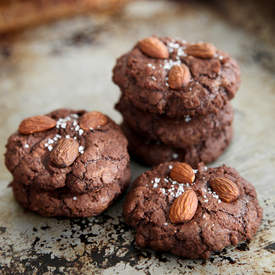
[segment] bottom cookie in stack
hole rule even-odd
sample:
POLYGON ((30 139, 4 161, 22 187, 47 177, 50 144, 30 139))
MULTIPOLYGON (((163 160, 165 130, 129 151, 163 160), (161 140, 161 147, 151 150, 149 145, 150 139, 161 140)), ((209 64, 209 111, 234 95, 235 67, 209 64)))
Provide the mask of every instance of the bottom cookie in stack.
POLYGON ((167 161, 175 160, 179 161, 183 161, 188 163, 195 167, 196 167, 199 162, 209 163, 214 161, 221 155, 231 142, 233 134, 233 129, 232 125, 227 126, 218 133, 213 134, 206 139, 201 141, 199 144, 192 145, 184 148, 178 148, 170 146, 155 140, 151 140, 147 138, 141 136, 136 133, 124 122, 121 127, 125 134, 128 139, 128 149, 130 154, 138 161, 146 165, 152 166, 167 161))
POLYGON ((130 181, 130 170, 128 167, 122 179, 110 184, 102 186, 102 187, 87 193, 77 194, 72 193, 70 189, 66 187, 49 191, 33 187, 14 181, 11 184, 15 199, 25 208, 35 212, 43 216, 55 216, 78 217, 89 217, 98 215, 108 208, 113 201, 126 189, 130 181))

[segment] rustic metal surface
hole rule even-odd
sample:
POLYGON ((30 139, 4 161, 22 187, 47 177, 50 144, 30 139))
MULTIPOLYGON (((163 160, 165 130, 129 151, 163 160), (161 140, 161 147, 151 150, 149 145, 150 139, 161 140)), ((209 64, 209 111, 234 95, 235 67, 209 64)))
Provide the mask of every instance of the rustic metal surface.
MULTIPOLYGON (((275 54, 274 49, 256 36, 233 25, 210 8, 197 4, 185 4, 181 6, 172 2, 153 1, 133 3, 120 15, 110 18, 106 17, 78 18, 29 31, 15 37, 8 37, 1 42, 0 93, 0 159, 0 274, 58 274, 62 273, 75 274, 201 274, 274 274, 275 270, 275 193, 275 108, 275 54), (233 103, 235 111, 235 136, 232 144, 223 156, 213 165, 225 163, 238 169, 242 175, 255 184, 264 213, 263 223, 253 242, 240 244, 237 248, 228 248, 205 261, 200 260, 194 261, 181 259, 168 254, 162 254, 138 249, 134 244, 132 231, 124 222, 121 216, 121 200, 101 216, 87 219, 66 219, 44 218, 24 210, 14 201, 11 190, 7 186, 11 178, 4 166, 3 160, 4 146, 9 135, 14 131, 23 117, 47 112, 58 107, 84 108, 101 110, 120 122, 120 115, 112 109, 119 95, 118 88, 111 83, 111 70, 115 62, 115 58, 130 48, 136 40, 153 33, 181 37, 189 41, 205 40, 214 42, 220 48, 231 53, 239 61, 242 72, 242 87, 233 103)), ((140 174, 145 168, 132 163, 133 179, 140 174)))

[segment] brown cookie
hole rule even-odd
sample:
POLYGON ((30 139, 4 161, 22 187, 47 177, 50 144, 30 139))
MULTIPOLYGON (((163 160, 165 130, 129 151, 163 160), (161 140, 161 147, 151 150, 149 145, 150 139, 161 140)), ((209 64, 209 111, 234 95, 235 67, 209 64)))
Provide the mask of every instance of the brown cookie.
POLYGON ((111 183, 103 185, 90 192, 79 194, 73 194, 69 188, 65 187, 49 191, 43 190, 36 187, 13 181, 11 184, 15 198, 24 208, 35 212, 43 216, 55 216, 78 217, 88 217, 98 215, 108 208, 108 207, 126 188, 130 180, 130 170, 128 167, 121 179, 111 183))
POLYGON ((76 111, 67 109, 59 109, 45 116, 39 116, 33 117, 23 120, 19 127, 19 131, 12 135, 8 140, 5 158, 6 166, 12 174, 15 182, 21 183, 27 186, 34 186, 41 189, 48 190, 52 190, 66 187, 73 193, 86 193, 119 182, 124 176, 128 168, 129 160, 129 156, 127 150, 127 141, 120 129, 111 119, 101 113, 97 112, 76 111))
POLYGON ((218 50, 212 45, 208 43, 203 43, 191 44, 181 40, 177 40, 170 38, 163 38, 151 37, 140 41, 135 45, 133 49, 118 59, 113 71, 113 80, 120 88, 123 95, 132 102, 132 104, 142 110, 171 117, 182 117, 186 115, 194 116, 200 114, 204 115, 212 112, 217 113, 231 99, 235 96, 240 84, 240 72, 237 63, 227 54, 218 50))
POLYGON ((166 161, 170 161, 174 160, 187 162, 191 164, 195 167, 200 162, 208 163, 212 162, 218 158, 224 151, 228 146, 232 140, 233 132, 232 126, 227 126, 218 133, 215 134, 202 141, 196 145, 189 146, 183 149, 169 146, 164 144, 157 141, 147 139, 144 137, 140 136, 135 132, 125 123, 122 124, 122 129, 128 139, 129 144, 128 147, 130 154, 139 162, 143 164, 151 166, 159 164, 166 161))
POLYGON ((160 251, 166 251, 185 258, 208 258, 212 252, 221 251, 225 246, 236 245, 240 242, 252 239, 262 220, 262 208, 258 205, 257 195, 254 187, 238 174, 236 170, 225 165, 215 168, 208 168, 200 164, 197 170, 193 170, 189 165, 177 162, 167 162, 160 165, 151 170, 144 173, 136 180, 125 201, 123 211, 126 222, 136 230, 135 238, 136 242, 140 247, 148 247, 160 251), (183 176, 184 182, 180 180, 183 176))
POLYGON ((181 119, 175 119, 142 111, 135 107, 130 101, 123 97, 122 97, 116 106, 116 109, 120 111, 125 122, 133 129, 142 136, 146 137, 148 139, 156 140, 167 145, 178 148, 185 148, 189 146, 197 144, 211 136, 219 134, 222 129, 232 124, 233 118, 233 110, 231 104, 227 103, 222 110, 220 110, 217 114, 211 113, 204 116, 197 116, 193 117, 187 116, 181 119))

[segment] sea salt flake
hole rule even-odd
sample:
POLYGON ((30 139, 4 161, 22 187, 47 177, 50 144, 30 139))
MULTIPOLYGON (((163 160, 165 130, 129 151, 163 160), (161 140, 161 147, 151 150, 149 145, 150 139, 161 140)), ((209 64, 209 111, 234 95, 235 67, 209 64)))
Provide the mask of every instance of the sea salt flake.
POLYGON ((163 188, 160 189, 163 194, 166 195, 166 190, 163 188))
POLYGON ((65 138, 69 139, 70 137, 70 135, 66 135, 65 138))
POLYGON ((155 182, 153 185, 153 188, 157 188, 158 186, 157 182, 156 184, 155 182))
POLYGON ((159 183, 160 182, 160 178, 155 178, 154 182, 155 180, 155 183, 159 183))
POLYGON ((50 139, 49 138, 47 143, 49 144, 53 144, 54 142, 54 140, 50 139))
POLYGON ((173 159, 177 159, 179 155, 177 153, 173 153, 172 156, 173 159))
POLYGON ((24 146, 25 148, 29 148, 29 144, 25 144, 24 146))
POLYGON ((85 150, 84 146, 79 146, 79 153, 82 154, 84 153, 84 148, 85 150))
POLYGON ((52 151, 53 147, 52 145, 49 145, 48 148, 49 151, 52 151))
POLYGON ((155 76, 153 76, 150 78, 154 81, 156 81, 157 80, 155 76))
POLYGON ((188 115, 186 115, 184 119, 185 119, 185 122, 190 122, 192 120, 190 116, 188 115))
POLYGON ((76 195, 75 197, 74 195, 73 200, 76 201, 77 199, 76 195))
POLYGON ((75 131, 79 131, 80 127, 78 124, 75 128, 75 131))
POLYGON ((79 129, 79 135, 81 136, 84 132, 84 130, 83 129, 79 129))
POLYGON ((171 170, 173 167, 173 165, 169 165, 168 168, 171 170))

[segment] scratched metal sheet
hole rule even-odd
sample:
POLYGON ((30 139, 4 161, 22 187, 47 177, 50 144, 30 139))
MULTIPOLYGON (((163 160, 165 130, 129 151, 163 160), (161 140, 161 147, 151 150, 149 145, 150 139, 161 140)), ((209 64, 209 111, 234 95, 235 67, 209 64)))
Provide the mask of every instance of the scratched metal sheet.
MULTIPOLYGON (((172 2, 153 1, 149 2, 140 1, 129 5, 125 11, 116 16, 81 17, 30 30, 22 34, 3 39, 1 43, 0 92, 0 219, 0 273, 9 274, 148 274, 274 274, 275 270, 275 210, 275 79, 275 50, 267 40, 257 38, 257 33, 245 28, 245 24, 235 25, 211 7, 192 3, 182 5, 172 2), (242 85, 233 103, 235 112, 235 136, 231 146, 214 165, 225 163, 238 169, 242 175, 254 184, 258 192, 260 204, 264 209, 263 222, 254 240, 249 243, 243 243, 236 248, 227 248, 211 257, 209 261, 197 260, 186 260, 164 253, 156 253, 150 250, 141 250, 135 246, 131 229, 125 224, 121 215, 121 201, 119 201, 101 216, 82 219, 44 218, 24 210, 13 199, 11 190, 7 186, 11 178, 4 166, 3 160, 4 146, 9 135, 16 130, 18 124, 23 117, 49 112, 53 109, 60 107, 95 109, 103 111, 119 122, 122 117, 112 108, 119 95, 119 90, 111 81, 111 71, 117 57, 129 49, 136 40, 152 33, 180 37, 192 41, 202 40, 211 41, 220 48, 232 54, 240 63, 242 74, 242 85)), ((132 162, 133 179, 146 169, 132 162)), ((237 5, 239 1, 231 1, 237 5)))

